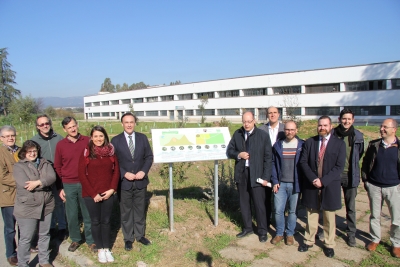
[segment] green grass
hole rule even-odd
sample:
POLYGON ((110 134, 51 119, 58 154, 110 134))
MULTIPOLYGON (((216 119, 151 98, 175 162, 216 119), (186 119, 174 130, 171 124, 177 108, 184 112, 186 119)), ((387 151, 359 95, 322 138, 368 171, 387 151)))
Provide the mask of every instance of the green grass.
POLYGON ((206 237, 204 240, 206 246, 211 252, 213 257, 216 258, 221 258, 219 251, 228 246, 235 238, 235 237, 225 234, 222 234, 215 236, 215 238, 210 238, 206 237))

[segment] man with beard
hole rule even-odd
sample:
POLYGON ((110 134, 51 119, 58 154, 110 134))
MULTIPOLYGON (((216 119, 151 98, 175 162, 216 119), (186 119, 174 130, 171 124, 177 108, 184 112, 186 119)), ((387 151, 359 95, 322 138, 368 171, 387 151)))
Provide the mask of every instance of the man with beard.
POLYGON ((300 168, 303 172, 302 191, 302 203, 307 209, 307 222, 305 236, 305 243, 299 246, 299 252, 306 252, 315 242, 315 238, 318 228, 318 224, 319 210, 322 209, 323 215, 323 227, 325 239, 324 254, 330 258, 334 256, 335 238, 336 225, 335 218, 335 211, 341 209, 341 174, 345 166, 346 154, 346 149, 344 141, 331 134, 332 126, 331 120, 329 116, 321 116, 318 121, 318 127, 317 129, 318 135, 308 139, 304 144, 302 154, 299 162, 300 168))
POLYGON ((347 244, 352 247, 356 246, 355 233, 356 235, 356 216, 355 201, 357 194, 357 188, 360 182, 360 168, 359 161, 364 152, 364 141, 362 133, 353 127, 354 119, 354 113, 349 109, 346 108, 341 111, 339 119, 340 123, 334 130, 332 134, 343 140, 346 145, 346 156, 345 167, 341 177, 341 182, 346 210, 347 234, 347 244))
MULTIPOLYGON (((36 126, 38 133, 31 139, 39 144, 41 148, 40 152, 42 152, 40 156, 48 160, 49 162, 54 163, 55 150, 57 143, 64 138, 60 135, 53 131, 51 118, 45 114, 37 116, 36 121, 36 126)), ((50 231, 51 237, 55 236, 56 232, 56 225, 58 222, 58 239, 63 240, 66 233, 66 224, 64 204, 58 194, 55 184, 53 184, 52 187, 53 193, 55 200, 55 207, 51 223, 50 231)))

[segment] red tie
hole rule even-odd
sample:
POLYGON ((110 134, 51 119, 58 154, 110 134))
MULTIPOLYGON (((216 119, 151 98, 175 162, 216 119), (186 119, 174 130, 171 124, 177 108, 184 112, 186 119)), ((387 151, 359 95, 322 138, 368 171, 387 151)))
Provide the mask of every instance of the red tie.
POLYGON ((323 159, 325 153, 326 147, 326 143, 325 145, 326 139, 324 136, 322 139, 320 148, 318 157, 318 161, 321 162, 323 159))

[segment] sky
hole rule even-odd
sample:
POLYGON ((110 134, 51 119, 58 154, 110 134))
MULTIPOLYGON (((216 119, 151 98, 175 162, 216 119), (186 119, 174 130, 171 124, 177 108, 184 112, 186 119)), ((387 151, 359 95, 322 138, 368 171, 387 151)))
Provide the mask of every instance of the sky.
POLYGON ((0 38, 0 48, 8 47, 8 59, 16 73, 16 87, 25 96, 29 95, 36 98, 53 96, 66 97, 92 95, 98 92, 105 78, 110 78, 113 84, 144 82, 149 85, 167 84, 177 80, 186 83, 254 75, 356 65, 400 60, 400 1, 396 0, 270 0, 163 0, 107 0, 70 0, 66 1, 36 0, 0 0, 0 15, 2 24, 0 38))

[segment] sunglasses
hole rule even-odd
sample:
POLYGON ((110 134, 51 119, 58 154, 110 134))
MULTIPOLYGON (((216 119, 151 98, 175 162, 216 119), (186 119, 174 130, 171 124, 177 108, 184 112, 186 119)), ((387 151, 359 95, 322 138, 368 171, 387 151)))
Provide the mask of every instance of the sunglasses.
POLYGON ((49 126, 51 124, 48 122, 40 124, 36 125, 39 127, 49 126))

